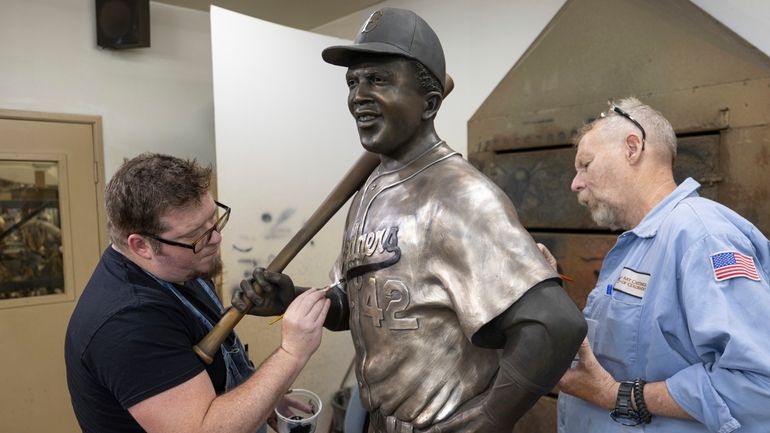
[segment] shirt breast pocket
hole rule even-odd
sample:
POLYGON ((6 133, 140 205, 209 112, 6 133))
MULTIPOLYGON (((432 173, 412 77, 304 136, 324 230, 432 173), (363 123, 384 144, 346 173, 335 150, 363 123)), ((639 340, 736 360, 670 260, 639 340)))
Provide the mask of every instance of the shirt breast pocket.
POLYGON ((607 369, 615 373, 626 372, 636 363, 641 313, 644 304, 643 298, 628 294, 615 289, 605 300, 606 304, 603 321, 599 316, 599 329, 597 329, 596 340, 592 347, 607 369))

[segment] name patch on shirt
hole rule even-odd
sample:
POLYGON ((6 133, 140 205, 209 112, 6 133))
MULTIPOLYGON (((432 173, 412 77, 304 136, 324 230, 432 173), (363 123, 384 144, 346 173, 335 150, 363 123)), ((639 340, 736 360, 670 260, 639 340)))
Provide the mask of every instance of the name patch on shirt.
POLYGON ((632 296, 643 298, 650 278, 650 274, 641 273, 626 267, 622 270, 618 279, 615 283, 613 289, 618 290, 632 296))

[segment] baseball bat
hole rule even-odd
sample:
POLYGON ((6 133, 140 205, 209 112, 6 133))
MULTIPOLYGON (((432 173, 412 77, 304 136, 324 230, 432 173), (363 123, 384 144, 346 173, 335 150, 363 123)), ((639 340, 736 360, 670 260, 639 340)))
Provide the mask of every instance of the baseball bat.
MULTIPOLYGON (((320 205, 303 226, 281 250, 271 262, 266 269, 273 272, 282 272, 289 263, 299 252, 362 185, 381 160, 376 154, 366 152, 358 160, 320 205)), ((212 329, 193 349, 198 356, 207 364, 211 364, 216 353, 224 341, 245 314, 234 308, 230 308, 212 329)), ((252 305, 247 301, 246 311, 252 305)))

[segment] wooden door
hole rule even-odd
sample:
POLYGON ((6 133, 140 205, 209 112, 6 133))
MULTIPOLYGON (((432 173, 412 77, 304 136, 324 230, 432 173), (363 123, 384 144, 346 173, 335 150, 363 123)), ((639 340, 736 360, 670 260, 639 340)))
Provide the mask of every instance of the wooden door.
POLYGON ((0 110, 0 341, 4 345, 0 362, 0 424, 4 432, 79 432, 67 391, 63 351, 65 330, 78 297, 89 278, 106 243, 102 193, 104 187, 103 174, 100 117, 61 115, 0 110))

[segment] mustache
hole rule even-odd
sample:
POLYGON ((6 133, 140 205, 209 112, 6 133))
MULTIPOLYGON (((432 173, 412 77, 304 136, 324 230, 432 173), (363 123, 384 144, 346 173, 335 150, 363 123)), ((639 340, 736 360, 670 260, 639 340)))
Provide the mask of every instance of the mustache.
POLYGON ((589 205, 590 200, 590 196, 588 192, 584 190, 578 192, 577 196, 577 200, 579 204, 585 207, 588 207, 589 205))

